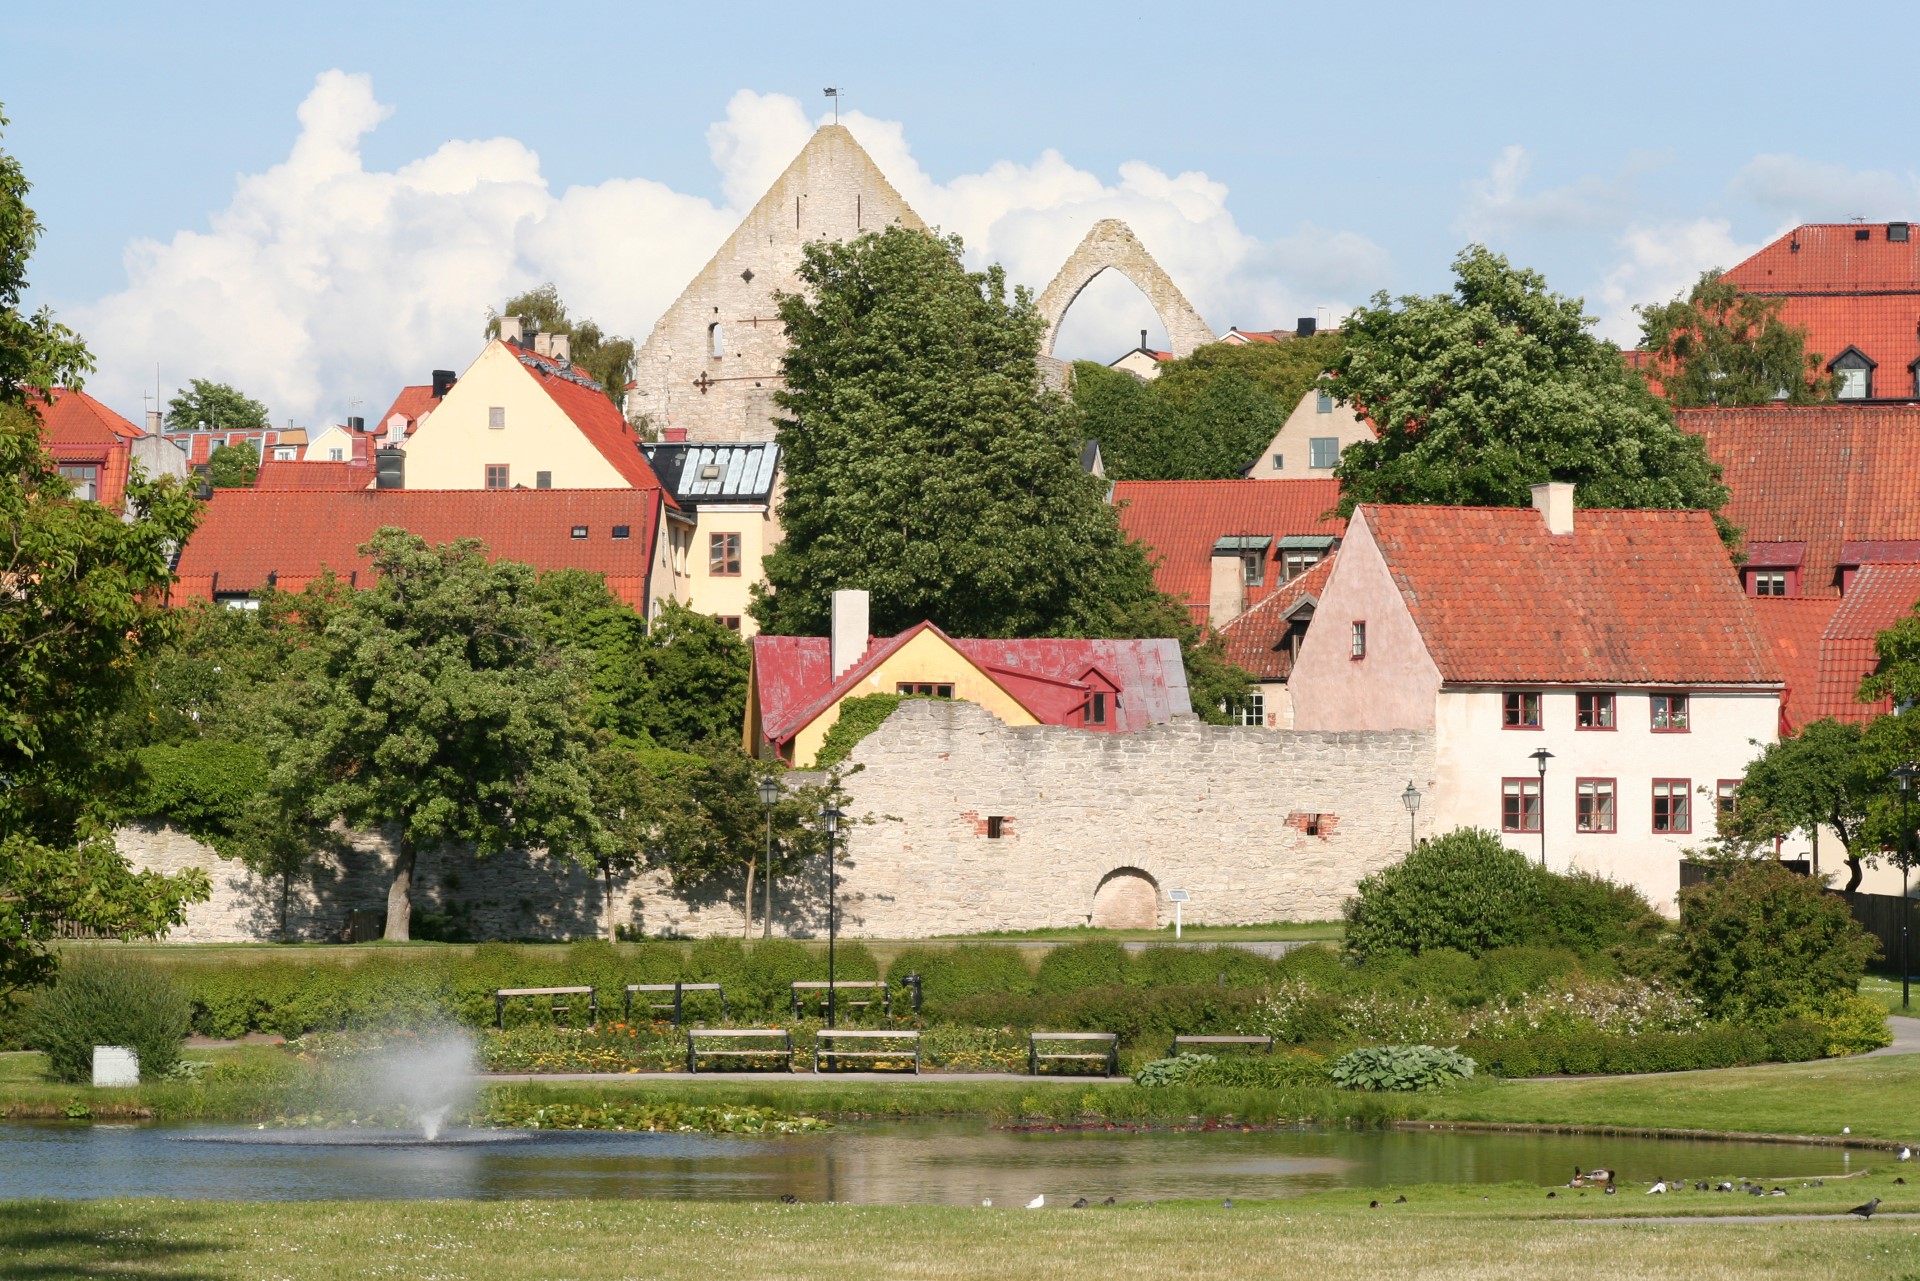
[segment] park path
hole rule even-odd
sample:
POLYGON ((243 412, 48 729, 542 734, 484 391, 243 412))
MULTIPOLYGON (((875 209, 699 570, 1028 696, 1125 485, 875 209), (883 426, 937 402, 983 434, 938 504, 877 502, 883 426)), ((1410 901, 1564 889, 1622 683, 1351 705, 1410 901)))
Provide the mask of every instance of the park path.
POLYGON ((1889 1046, 1866 1052, 1861 1057, 1881 1055, 1912 1054, 1920 1053, 1920 1018, 1890 1015, 1888 1022, 1893 1035, 1893 1041, 1889 1046))

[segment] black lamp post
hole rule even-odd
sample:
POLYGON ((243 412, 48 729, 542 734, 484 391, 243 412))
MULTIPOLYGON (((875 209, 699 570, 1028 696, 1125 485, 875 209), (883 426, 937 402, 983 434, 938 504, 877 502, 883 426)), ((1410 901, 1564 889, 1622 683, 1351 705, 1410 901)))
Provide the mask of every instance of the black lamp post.
POLYGON ((1909 872, 1912 859, 1912 846, 1911 801, 1914 781, 1920 770, 1911 764, 1904 764, 1891 772, 1902 794, 1902 825, 1900 837, 1899 858, 1902 874, 1901 919, 1902 1010, 1910 1008, 1910 965, 1909 942, 1911 907, 1907 897, 1909 872))
POLYGON ((844 815, 830 803, 819 812, 827 833, 827 856, 829 876, 829 965, 826 1026, 831 1028, 836 1026, 835 949, 837 930, 837 875, 834 863, 835 839, 839 822, 844 815))
POLYGON ((1409 851, 1411 855, 1416 850, 1415 819, 1423 796, 1414 786, 1411 779, 1402 795, 1401 799, 1409 815, 1409 851))
POLYGON ((1540 864, 1543 870, 1546 866, 1546 831, 1544 810, 1545 793, 1544 780, 1548 762, 1554 755, 1543 747, 1530 754, 1530 758, 1536 763, 1539 779, 1539 792, 1538 797, 1540 841, 1540 864))
POLYGON ((766 815, 764 907, 763 916, 763 938, 771 938, 772 888, 771 839, 771 811, 779 796, 780 786, 771 774, 761 777, 758 786, 758 795, 766 815))

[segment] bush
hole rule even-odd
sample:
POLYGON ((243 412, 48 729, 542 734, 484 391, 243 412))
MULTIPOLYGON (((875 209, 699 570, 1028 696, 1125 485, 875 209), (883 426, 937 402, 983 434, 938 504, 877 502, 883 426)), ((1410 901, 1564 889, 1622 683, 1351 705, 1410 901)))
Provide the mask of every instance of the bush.
POLYGON ((1742 862, 1727 873, 1681 890, 1681 923, 1678 944, 1680 973, 1713 1018, 1767 1027, 1790 1015, 1818 1008, 1855 992, 1868 962, 1877 954, 1878 943, 1858 926, 1843 898, 1826 892, 1815 879, 1794 873, 1769 859, 1742 862))
POLYGON ((1151 1088, 1187 1084, 1199 1069, 1214 1062, 1216 1057, 1210 1054, 1188 1052, 1173 1057, 1154 1060, 1142 1066, 1134 1075, 1135 1085, 1151 1088))
POLYGON ((1541 913, 1537 923, 1537 939, 1587 956, 1612 948, 1645 943, 1659 936, 1666 924, 1637 889, 1589 872, 1553 873, 1533 868, 1542 888, 1541 913))
POLYGON ((1580 960, 1573 952, 1564 948, 1522 946, 1494 950, 1481 957, 1477 989, 1490 998, 1517 999, 1581 971, 1580 960))
POLYGON ((1401 861, 1361 880, 1356 895, 1344 904, 1347 948, 1364 960, 1445 948, 1476 956, 1496 948, 1531 942, 1538 937, 1544 900, 1540 879, 1524 856, 1506 847, 1495 833, 1464 827, 1428 841, 1401 861))
POLYGON ((190 1024, 191 1006, 180 988, 158 967, 121 957, 67 953, 54 984, 39 995, 34 1004, 28 1033, 33 1044, 48 1056, 53 1076, 62 1081, 90 1080, 95 1045, 129 1046, 137 1054, 143 1080, 161 1079, 174 1070, 190 1024))
POLYGON ((1229 987, 1252 987, 1266 985, 1283 974, 1279 961, 1239 947, 1223 946, 1192 948, 1157 945, 1129 955, 1125 981, 1138 986, 1198 986, 1208 984, 1229 987))
POLYGON ((1068 1031, 1105 1031, 1117 1033, 1124 1046, 1154 1046, 1180 1034, 1241 1034, 1257 1019, 1264 994, 1250 989, 1223 989, 1215 985, 1148 989, 1117 985, 1058 994, 1018 995, 981 994, 954 1002, 942 1014, 955 1023, 983 1027, 1005 1027, 1023 1031, 1035 1028, 1068 1031))
POLYGON ((1780 1062, 1797 1062, 1814 1060, 1825 1056, 1829 1030, 1811 1018, 1795 1017, 1783 1021, 1772 1030, 1769 1037, 1770 1056, 1780 1062))
POLYGON ((1723 1024, 1691 1032, 1653 1033, 1636 1036, 1611 1036, 1589 1031, 1541 1034, 1511 1039, 1468 1038, 1458 1046, 1492 1076, 1514 1078, 1561 1074, 1598 1075, 1678 1071, 1731 1067, 1787 1058, 1818 1057, 1818 1034, 1768 1032, 1755 1028, 1723 1024))
POLYGON ((1476 1067, 1473 1059, 1455 1050, 1426 1045, 1368 1046, 1351 1051, 1334 1062, 1327 1070, 1329 1078, 1336 1084, 1345 1088, 1369 1091, 1404 1091, 1428 1089, 1472 1076, 1476 1067))
POLYGON ((897 954, 886 975, 897 991, 904 991, 903 982, 908 973, 918 973, 922 982, 923 1008, 929 1017, 944 1013, 953 1002, 983 994, 1029 995, 1035 990, 1035 977, 1016 948, 978 944, 963 944, 947 948, 924 946, 910 947, 897 954))
POLYGON ((1123 984, 1127 981, 1130 967, 1128 954, 1118 942, 1100 940, 1059 946, 1048 950, 1039 967, 1036 978, 1036 990, 1043 995, 1054 995, 1123 984))
POLYGON ((1844 1056, 1884 1047, 1892 1043, 1892 1035, 1887 1022, 1887 1012, 1878 1002, 1857 993, 1849 993, 1834 998, 1805 1013, 1806 1017, 1821 1028, 1825 1034, 1823 1053, 1828 1056, 1844 1056))

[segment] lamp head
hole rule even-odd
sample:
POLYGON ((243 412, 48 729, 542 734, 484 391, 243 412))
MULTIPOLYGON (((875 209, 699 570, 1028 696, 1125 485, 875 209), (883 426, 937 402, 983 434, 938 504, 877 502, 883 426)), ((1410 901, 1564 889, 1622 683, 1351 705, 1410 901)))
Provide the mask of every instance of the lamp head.
POLYGON ((1543 747, 1530 754, 1530 757, 1536 764, 1539 773, 1542 777, 1546 771, 1548 761, 1553 758, 1553 754, 1543 747))
POLYGON ((823 821, 827 832, 831 836, 837 833, 839 822, 844 815, 831 804, 822 808, 818 814, 823 821))
POLYGON ((1891 774, 1901 791, 1906 792, 1912 789, 1916 777, 1920 777, 1920 769, 1909 762, 1894 769, 1891 774))
POLYGON ((766 806, 771 806, 779 799, 780 787, 777 781, 769 774, 761 778, 758 784, 758 796, 761 803, 766 806))
POLYGON ((1422 799, 1422 795, 1414 786, 1410 780, 1405 790, 1401 795, 1402 803, 1410 814, 1417 813, 1422 799))

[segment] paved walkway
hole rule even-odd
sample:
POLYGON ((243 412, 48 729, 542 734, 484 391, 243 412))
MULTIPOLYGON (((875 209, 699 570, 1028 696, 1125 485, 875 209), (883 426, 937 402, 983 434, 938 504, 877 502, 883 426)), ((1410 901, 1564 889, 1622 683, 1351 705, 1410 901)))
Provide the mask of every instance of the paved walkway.
POLYGON ((1920 1018, 1892 1015, 1888 1018, 1893 1040, 1889 1046, 1867 1052, 1860 1057, 1879 1055, 1912 1054, 1920 1053, 1920 1018))
POLYGON ((955 1083, 960 1084, 1020 1082, 1074 1084, 1124 1083, 1130 1078, 1048 1074, 1036 1077, 1023 1073, 913 1073, 848 1072, 817 1074, 810 1071, 783 1072, 705 1071, 693 1073, 677 1072, 595 1073, 481 1073, 482 1081, 504 1083, 653 1081, 717 1081, 791 1084, 804 1082, 829 1083, 856 1080, 864 1083, 879 1080, 909 1084, 955 1083))

